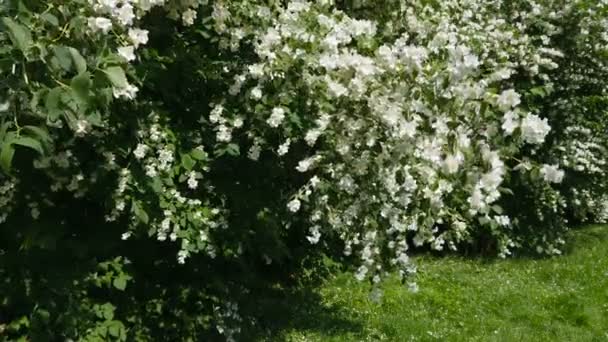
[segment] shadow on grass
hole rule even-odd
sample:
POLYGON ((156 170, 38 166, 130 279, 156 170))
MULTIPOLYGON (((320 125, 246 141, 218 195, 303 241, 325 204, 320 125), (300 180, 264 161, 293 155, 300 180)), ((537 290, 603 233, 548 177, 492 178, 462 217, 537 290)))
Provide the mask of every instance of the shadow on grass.
POLYGON ((336 336, 348 333, 357 333, 362 331, 364 323, 350 318, 345 308, 329 307, 323 304, 321 296, 311 287, 294 290, 278 290, 269 292, 264 298, 259 298, 255 301, 258 307, 254 308, 259 318, 256 327, 244 333, 242 337, 247 337, 247 341, 280 341, 285 340, 285 334, 290 331, 307 332, 314 332, 324 336, 336 336))

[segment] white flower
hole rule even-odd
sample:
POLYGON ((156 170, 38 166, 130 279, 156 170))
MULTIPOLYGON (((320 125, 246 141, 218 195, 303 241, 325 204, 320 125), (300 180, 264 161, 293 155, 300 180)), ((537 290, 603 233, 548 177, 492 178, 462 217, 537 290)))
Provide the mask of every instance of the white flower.
POLYGON ((468 200, 468 202, 473 210, 479 211, 479 210, 483 209, 486 205, 484 201, 484 197, 480 190, 481 189, 476 188, 471 195, 468 200))
POLYGON ((312 244, 316 244, 319 242, 321 235, 320 231, 319 230, 319 226, 314 226, 310 228, 310 235, 306 237, 308 241, 312 244))
POLYGON ((191 189, 196 189, 198 186, 198 182, 196 179, 196 174, 193 170, 191 173, 190 171, 189 177, 187 181, 188 187, 191 189))
POLYGON ((249 159, 257 161, 259 159, 261 151, 261 149, 260 145, 256 143, 257 144, 252 145, 248 152, 248 157, 249 159))
POLYGON ((316 175, 314 176, 310 179, 310 183, 313 188, 314 188, 320 183, 320 179, 316 175))
POLYGON ((76 122, 76 132, 75 130, 76 135, 80 136, 84 135, 87 131, 89 127, 89 123, 87 120, 81 119, 76 122))
POLYGON ((209 116, 209 118, 210 122, 214 123, 218 123, 222 118, 222 114, 224 110, 224 109, 223 105, 219 104, 215 106, 214 107, 209 116))
POLYGON ((167 170, 172 162, 174 161, 174 156, 173 151, 170 150, 165 147, 159 151, 158 152, 159 169, 163 170, 167 170))
POLYGON ((145 164, 146 174, 147 176, 153 178, 157 176, 158 175, 158 171, 157 170, 156 165, 152 164, 147 164, 146 166, 145 164))
POLYGON ((509 226, 511 222, 509 217, 505 215, 500 215, 502 216, 495 216, 494 219, 496 222, 497 223, 502 226, 509 226))
POLYGON ((219 141, 223 142, 227 142, 231 140, 232 136, 232 132, 230 128, 224 125, 220 125, 218 128, 218 132, 216 134, 216 139, 219 141))
POLYGON ((125 209, 126 205, 126 203, 122 200, 120 200, 116 203, 115 208, 118 211, 123 211, 125 209))
POLYGON ((277 127, 281 124, 285 117, 285 110, 279 107, 275 107, 273 110, 271 115, 267 121, 268 124, 272 127, 277 127))
POLYGON ((515 107, 521 103, 521 97, 513 88, 508 90, 504 91, 498 96, 497 103, 500 109, 504 111, 510 110, 511 108, 515 107))
POLYGON ((462 162, 462 158, 459 158, 459 156, 453 155, 449 155, 445 158, 444 163, 444 167, 445 171, 449 174, 452 174, 457 172, 462 162))
POLYGON ((9 107, 10 107, 10 103, 8 101, 4 103, 0 103, 0 112, 4 112, 8 111, 9 107))
POLYGON ((309 170, 316 160, 316 158, 312 157, 300 161, 298 164, 298 167, 297 165, 296 170, 303 173, 309 170))
POLYGON ((334 81, 330 79, 327 79, 327 81, 328 89, 331 95, 335 97, 340 97, 348 93, 348 89, 345 87, 339 82, 334 81))
POLYGON ((545 164, 541 167, 540 172, 543 177, 545 181, 553 183, 561 183, 565 174, 565 172, 564 171, 559 169, 559 165, 549 165, 545 164))
POLYGON ((251 97, 254 99, 258 100, 262 98, 262 90, 258 87, 256 87, 251 90, 251 97))
POLYGON ((501 126, 504 131, 506 135, 511 135, 518 126, 519 128, 519 117, 516 113, 512 111, 507 111, 503 117, 503 122, 502 126, 501 126))
POLYGON ((118 54, 122 57, 127 61, 131 61, 135 60, 135 52, 134 54, 135 47, 133 46, 126 46, 124 47, 120 47, 116 50, 118 50, 118 54))
POLYGON ((322 131, 318 129, 310 129, 305 135, 305 140, 309 146, 313 146, 316 142, 320 135, 321 135, 322 131))
POLYGON ((278 150, 277 152, 279 156, 282 156, 288 153, 291 142, 290 138, 289 140, 288 138, 284 143, 280 145, 278 150))
POLYGON ((131 232, 126 232, 122 234, 121 237, 122 240, 126 240, 129 239, 132 234, 131 232))
POLYGON ((31 215, 34 220, 37 220, 39 218, 40 214, 40 212, 38 208, 37 207, 33 207, 31 210, 31 215))
POLYGON ((120 8, 116 10, 116 15, 119 21, 125 26, 133 25, 132 24, 135 17, 135 16, 132 5, 128 4, 123 4, 120 8))
POLYGON ((301 206, 301 202, 296 198, 287 203, 288 210, 294 213, 298 211, 300 211, 299 210, 301 206))
POLYGON ((127 84, 127 86, 123 88, 113 88, 113 94, 115 98, 125 98, 129 100, 133 100, 136 96, 137 93, 139 89, 135 86, 130 84, 127 84))
POLYGON ((131 28, 128 32, 129 37, 136 48, 140 45, 145 45, 148 41, 148 32, 149 31, 136 28, 135 29, 131 28))
POLYGON ((197 16, 197 12, 196 11, 192 9, 188 9, 182 13, 182 20, 184 25, 189 26, 194 24, 194 18, 195 20, 197 16))
POLYGON ((243 126, 244 122, 242 117, 237 117, 233 120, 232 124, 234 126, 232 127, 239 128, 243 126))
POLYGON ((368 268, 364 265, 363 265, 359 267, 356 274, 355 273, 355 277, 358 281, 362 281, 365 277, 368 271, 368 268))
POLYGON ((161 230, 164 231, 168 231, 170 228, 171 221, 169 217, 165 217, 161 223, 161 230))
POLYGON ((180 250, 178 253, 177 260, 178 258, 178 263, 183 264, 185 263, 185 259, 189 256, 189 252, 185 250, 180 250))
POLYGON ((542 120, 539 116, 529 113, 522 121, 521 125, 521 129, 522 139, 527 142, 533 144, 538 144, 543 143, 546 136, 549 132, 551 128, 548 123, 546 118, 542 120))
POLYGON ((249 74, 255 78, 259 78, 263 76, 264 74, 264 65, 260 63, 258 64, 254 64, 249 66, 248 68, 249 74))
POLYGON ((110 19, 103 17, 97 17, 95 18, 88 18, 88 24, 89 28, 95 32, 101 31, 105 34, 106 34, 111 30, 112 26, 112 22, 110 19))

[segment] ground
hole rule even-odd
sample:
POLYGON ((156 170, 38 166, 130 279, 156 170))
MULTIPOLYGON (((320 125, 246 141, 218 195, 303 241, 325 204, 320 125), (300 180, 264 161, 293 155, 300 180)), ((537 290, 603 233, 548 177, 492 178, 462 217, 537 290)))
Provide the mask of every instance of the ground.
POLYGON ((418 279, 419 291, 413 294, 394 277, 384 285, 385 294, 381 303, 377 304, 369 300, 369 284, 357 282, 351 273, 336 273, 319 290, 302 297, 291 298, 277 307, 277 312, 283 312, 274 322, 270 322, 263 336, 255 339, 263 341, 510 341, 608 341, 608 226, 592 226, 572 231, 573 241, 564 255, 545 259, 519 258, 504 260, 489 260, 454 257, 442 258, 423 256, 416 258, 419 269, 418 279))

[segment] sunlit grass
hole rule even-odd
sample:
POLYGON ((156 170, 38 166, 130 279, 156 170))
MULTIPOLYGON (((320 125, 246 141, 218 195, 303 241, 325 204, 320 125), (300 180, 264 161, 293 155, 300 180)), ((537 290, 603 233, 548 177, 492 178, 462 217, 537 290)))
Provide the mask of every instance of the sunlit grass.
POLYGON ((270 327, 262 340, 277 341, 543 341, 608 341, 608 226, 594 226, 572 232, 573 242, 565 256, 542 259, 483 260, 452 257, 448 258, 419 257, 418 293, 411 293, 394 278, 384 285, 385 293, 381 304, 369 301, 369 286, 356 281, 351 274, 337 274, 320 289, 318 300, 313 303, 296 300, 289 304, 291 315, 280 320, 280 326, 270 327))

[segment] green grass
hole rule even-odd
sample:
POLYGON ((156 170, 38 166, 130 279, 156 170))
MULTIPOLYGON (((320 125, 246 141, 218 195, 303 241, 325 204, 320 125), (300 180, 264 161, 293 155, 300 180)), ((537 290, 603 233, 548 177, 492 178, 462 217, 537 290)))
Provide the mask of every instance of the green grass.
POLYGON ((522 341, 608 341, 608 226, 593 226, 572 232, 572 245, 564 256, 542 259, 483 260, 453 257, 439 258, 424 256, 417 258, 419 268, 418 283, 421 291, 412 294, 394 278, 384 285, 385 293, 382 301, 379 305, 369 300, 369 286, 356 281, 351 274, 339 274, 332 277, 316 292, 291 298, 276 307, 277 317, 265 325, 264 336, 255 339, 262 341, 522 341))

